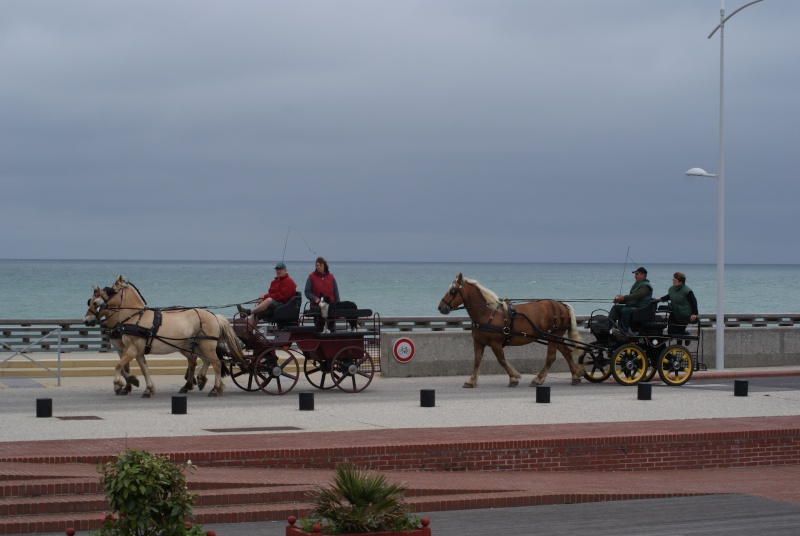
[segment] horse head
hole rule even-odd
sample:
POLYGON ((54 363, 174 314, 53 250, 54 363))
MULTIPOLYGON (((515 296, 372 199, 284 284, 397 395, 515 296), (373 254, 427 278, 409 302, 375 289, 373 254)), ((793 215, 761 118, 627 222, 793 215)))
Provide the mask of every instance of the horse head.
POLYGON ((464 279, 462 273, 458 272, 456 275, 447 292, 440 301, 438 307, 439 312, 446 315, 457 308, 464 303, 464 297, 461 291, 464 283, 464 279))
POLYGON ((120 275, 116 280, 112 286, 101 288, 93 285, 93 296, 87 301, 88 309, 84 318, 84 324, 88 326, 93 326, 98 323, 102 323, 115 314, 121 309, 132 308, 142 308, 146 305, 138 290, 133 284, 127 281, 120 275), (126 289, 132 289, 132 292, 128 292, 126 297, 126 289))

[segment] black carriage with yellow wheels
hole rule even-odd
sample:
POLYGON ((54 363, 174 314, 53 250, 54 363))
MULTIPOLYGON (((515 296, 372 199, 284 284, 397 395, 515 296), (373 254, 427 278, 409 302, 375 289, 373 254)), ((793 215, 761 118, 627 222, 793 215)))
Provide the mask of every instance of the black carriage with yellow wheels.
POLYGON ((584 346, 585 354, 578 360, 583 366, 585 379, 595 383, 603 382, 611 376, 621 385, 635 385, 641 382, 650 382, 657 374, 664 383, 671 386, 679 386, 685 384, 696 370, 706 370, 706 365, 701 360, 702 332, 698 321, 692 334, 683 326, 670 325, 670 312, 668 304, 659 306, 655 299, 646 305, 635 310, 631 318, 631 333, 624 334, 610 322, 607 311, 600 310, 593 312, 587 325, 595 341, 584 346))

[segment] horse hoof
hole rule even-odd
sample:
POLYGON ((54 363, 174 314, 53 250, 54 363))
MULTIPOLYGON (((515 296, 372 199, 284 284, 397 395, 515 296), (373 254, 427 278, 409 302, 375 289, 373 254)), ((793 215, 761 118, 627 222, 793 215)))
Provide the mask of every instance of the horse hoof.
POLYGON ((198 389, 201 391, 203 390, 207 383, 207 379, 203 378, 201 378, 197 380, 198 389))
POLYGON ((519 383, 519 381, 517 380, 513 380, 509 382, 508 387, 517 387, 519 383))
POLYGON ((119 389, 121 390, 115 390, 115 392, 117 396, 128 395, 129 393, 129 391, 124 389, 119 389))
POLYGON ((182 387, 179 391, 179 393, 183 394, 188 393, 188 389, 184 387, 182 387))
POLYGON ((476 387, 472 384, 467 382, 463 384, 463 388, 473 388, 476 387))
POLYGON ((534 378, 531 382, 530 386, 538 386, 543 384, 544 382, 544 381, 537 378, 534 378))
POLYGON ((136 387, 139 387, 140 385, 139 379, 134 376, 130 378, 129 383, 136 387))
POLYGON ((581 378, 573 378, 571 382, 572 385, 579 385, 581 382, 581 378))
POLYGON ((215 397, 219 396, 217 390, 215 389, 213 389, 209 392, 208 397, 215 397))
POLYGON ((151 394, 148 392, 144 392, 141 397, 144 398, 151 398, 151 394))

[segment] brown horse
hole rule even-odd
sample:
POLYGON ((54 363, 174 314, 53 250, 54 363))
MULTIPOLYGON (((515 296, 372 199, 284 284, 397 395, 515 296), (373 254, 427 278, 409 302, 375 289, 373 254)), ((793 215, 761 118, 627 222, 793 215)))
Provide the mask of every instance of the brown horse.
POLYGON ((463 387, 468 388, 477 387, 480 366, 486 345, 491 348, 499 363, 509 375, 509 387, 515 387, 522 375, 505 360, 504 346, 518 346, 536 342, 548 345, 545 364, 536 377, 532 380, 531 385, 543 384, 558 351, 564 356, 572 373, 572 385, 580 383, 583 373, 582 367, 574 362, 570 346, 580 347, 582 343, 572 306, 553 300, 539 300, 513 305, 506 300, 500 300, 497 295, 474 280, 465 279, 460 271, 437 307, 441 314, 447 314, 463 305, 471 319, 474 354, 474 366, 472 374, 463 387))
POLYGON ((226 318, 203 309, 175 308, 161 310, 148 308, 145 301, 134 285, 119 276, 112 287, 93 287, 94 292, 88 303, 89 307, 84 319, 86 325, 91 326, 100 322, 111 331, 111 340, 120 355, 120 360, 115 367, 114 390, 118 395, 130 390, 130 384, 121 380, 131 360, 136 359, 145 378, 147 387, 142 396, 148 398, 156 393, 145 359, 145 354, 150 353, 160 355, 179 352, 186 357, 189 363, 186 375, 187 382, 180 392, 191 390, 195 381, 194 374, 198 357, 204 362, 196 379, 201 391, 207 381, 206 373, 209 366, 213 367, 215 374, 215 384, 208 396, 222 396, 224 386, 221 379, 225 372, 217 353, 217 346, 221 344, 237 361, 247 364, 241 352, 238 340, 226 318))

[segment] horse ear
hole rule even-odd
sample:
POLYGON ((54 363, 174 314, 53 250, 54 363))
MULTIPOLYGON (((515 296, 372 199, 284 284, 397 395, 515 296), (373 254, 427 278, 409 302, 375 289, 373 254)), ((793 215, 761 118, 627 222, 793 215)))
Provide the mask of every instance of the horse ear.
POLYGON ((116 284, 122 284, 124 281, 124 279, 122 275, 118 275, 117 279, 115 283, 116 284))
POLYGON ((461 272, 458 272, 455 277, 456 282, 459 284, 461 284, 463 280, 463 276, 461 272))

